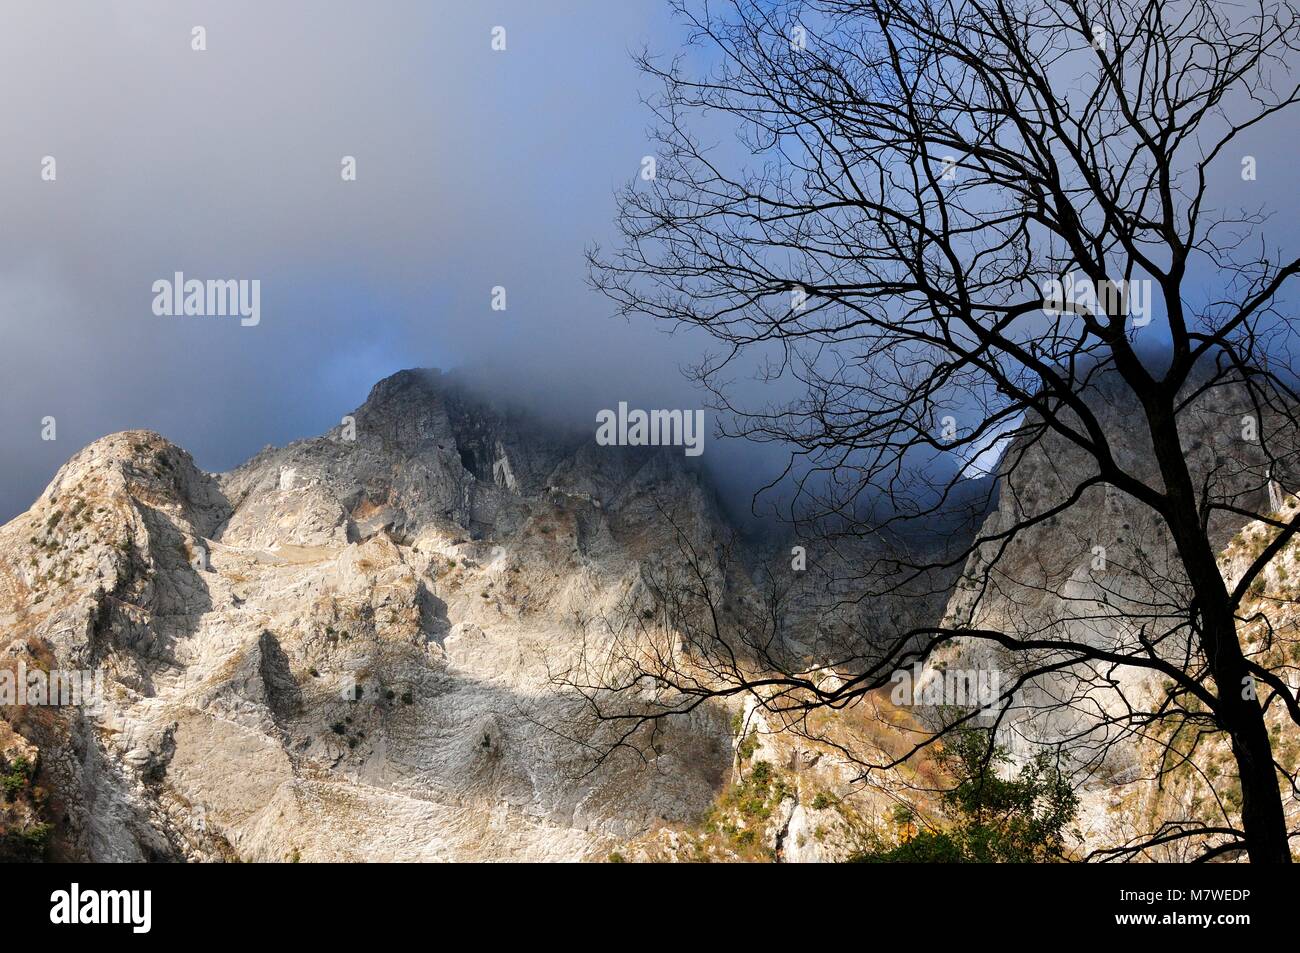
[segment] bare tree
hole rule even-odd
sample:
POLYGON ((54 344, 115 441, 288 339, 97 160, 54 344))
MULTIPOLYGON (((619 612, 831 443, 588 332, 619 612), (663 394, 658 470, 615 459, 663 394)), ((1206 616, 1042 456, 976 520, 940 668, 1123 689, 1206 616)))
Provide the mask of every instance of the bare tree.
MULTIPOLYGON (((909 528, 947 509, 999 447, 999 518, 938 556, 895 550, 863 560, 861 598, 884 598, 960 569, 966 601, 935 623, 898 626, 828 661, 804 646, 773 651, 774 629, 715 624, 645 660, 634 679, 578 679, 604 716, 634 726, 742 691, 786 715, 844 705, 954 642, 995 646, 1021 661, 1002 698, 1036 685, 1044 704, 1096 710, 1095 690, 1119 695, 1067 741, 1108 751, 1119 735, 1153 739, 1186 764, 1197 750, 1169 738, 1226 738, 1240 782, 1240 805, 1223 805, 1221 824, 1177 819, 1107 854, 1127 858, 1170 843, 1198 843, 1205 858, 1245 850, 1252 861, 1291 861, 1283 789, 1296 796, 1296 776, 1276 759, 1267 718, 1280 712, 1294 731, 1300 710, 1268 611, 1246 608, 1269 566, 1300 527, 1300 512, 1271 508, 1265 487, 1293 469, 1297 406, 1287 357, 1293 325, 1278 297, 1300 264, 1264 243, 1264 213, 1219 210, 1216 188, 1254 163, 1236 148, 1241 135, 1294 104, 1300 93, 1287 64, 1300 36, 1295 10, 1287 2, 1006 0, 740 0, 673 4, 703 55, 639 61, 663 89, 651 102, 658 141, 656 172, 621 195, 621 248, 591 253, 593 281, 623 312, 703 328, 722 346, 696 369, 741 436, 790 445, 797 517, 842 539, 871 535, 905 541, 909 528), (1128 550, 1113 600, 1102 581, 1074 613, 1066 576, 1013 555, 1050 526, 1111 495, 1147 541, 1128 550), (729 398, 728 375, 753 353, 772 377, 800 383, 800 397, 782 406, 746 407, 729 398), (1191 447, 1186 421, 1197 406, 1256 422, 1248 454, 1191 447), (1221 544, 1248 520, 1261 520, 1268 536, 1236 571, 1219 562, 1221 544), (1068 611, 1017 618, 1009 592, 1051 591, 1068 611), (606 688, 648 684, 661 690, 654 706, 606 708, 606 688), (1126 673, 1163 685, 1152 702, 1126 688, 1126 673), (1136 346, 1159 327, 1166 345, 1154 359, 1136 346), (735 126, 742 149, 715 144, 719 129, 735 126), (1152 310, 1134 320, 1134 303, 1147 289, 1152 310), (1004 594, 996 619, 981 609, 1004 594), (1101 613, 1108 625, 1079 635, 1101 613)), ((940 725, 914 749, 920 751, 976 713, 940 725)))

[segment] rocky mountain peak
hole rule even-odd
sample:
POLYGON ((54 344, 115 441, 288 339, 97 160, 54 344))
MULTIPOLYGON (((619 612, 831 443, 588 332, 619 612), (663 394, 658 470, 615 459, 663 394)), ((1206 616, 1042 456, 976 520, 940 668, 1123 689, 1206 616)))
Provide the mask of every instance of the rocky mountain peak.
POLYGON ((62 814, 52 818, 54 856, 100 859, 402 859, 589 856, 666 818, 687 816, 708 805, 730 753, 727 720, 706 712, 665 734, 660 765, 610 763, 576 785, 590 754, 555 731, 573 715, 548 686, 590 636, 591 622, 639 597, 641 565, 668 558, 675 541, 653 506, 668 498, 704 545, 724 531, 710 488, 674 454, 605 446, 484 398, 452 375, 410 369, 376 383, 365 403, 326 435, 266 449, 230 473, 205 474, 186 451, 149 431, 129 431, 100 439, 71 458, 30 510, 0 529, 0 656, 53 667, 102 671, 106 690, 96 707, 61 708, 7 721, 33 747, 42 785, 57 792, 62 814))

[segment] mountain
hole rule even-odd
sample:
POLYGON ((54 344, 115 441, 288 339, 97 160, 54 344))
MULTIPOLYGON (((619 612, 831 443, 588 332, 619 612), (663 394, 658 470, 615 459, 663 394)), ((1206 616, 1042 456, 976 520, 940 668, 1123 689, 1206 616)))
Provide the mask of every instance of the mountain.
MULTIPOLYGON (((1184 590, 1160 527, 1148 512, 1101 488, 1087 490, 1076 505, 955 567, 881 598, 863 598, 864 574, 878 556, 908 548, 919 562, 971 539, 966 519, 989 487, 970 486, 958 512, 908 540, 826 540, 738 534, 699 463, 675 448, 608 447, 519 407, 504 407, 457 375, 411 369, 377 383, 365 403, 326 435, 263 451, 230 473, 205 474, 183 449, 140 430, 103 437, 71 458, 29 510, 0 529, 0 857, 107 860, 339 860, 844 859, 892 823, 911 824, 900 803, 925 813, 942 783, 928 754, 863 786, 857 758, 888 761, 903 755, 927 720, 925 705, 898 705, 887 688, 839 711, 785 719, 743 697, 712 702, 618 747, 618 725, 594 720, 570 683, 582 681, 620 627, 658 619, 691 550, 709 570, 723 625, 820 679, 850 678, 893 630, 939 622, 1067 634, 1114 646, 1137 638, 1125 617, 1132 609, 1181 608, 1184 590), (40 686, 82 675, 83 698, 43 699, 40 686), (3 693, 19 683, 38 691, 23 703, 3 693), (795 571, 791 545, 805 549, 810 572, 795 571), (997 552, 987 586, 973 582, 997 552)), ((1193 816, 1217 803, 1201 777, 1145 783, 1169 738, 1116 746, 1080 713, 1158 697, 1159 684, 1131 673, 1087 672, 1086 703, 1063 715, 1051 703, 1079 686, 1078 671, 1024 685, 1001 723, 1002 741, 1022 760, 1042 746, 1065 741, 1085 783, 1081 824, 1087 844, 1117 839, 1154 816, 1193 816)), ((1192 400, 1180 419, 1192 468, 1256 506, 1269 476, 1258 444, 1242 437, 1243 395, 1219 388, 1192 400)), ((1039 444, 1008 446, 982 532, 988 537, 1063 500, 1089 463, 1078 449, 1048 433, 1039 444)), ((1127 468, 1154 479, 1152 456, 1117 383, 1102 376, 1087 396, 1127 468)), ((961 638, 939 650, 930 667, 993 669, 1012 680, 1025 659, 961 638)), ((1290 627, 1300 557, 1292 546, 1250 599, 1290 627)), ((1211 526, 1231 575, 1260 547, 1265 528, 1227 517, 1211 526)), ((1300 653, 1289 635, 1257 632, 1261 653, 1300 653)), ((1214 747, 1194 756, 1231 776, 1230 756, 1214 747)))
POLYGON ((264 451, 230 473, 205 474, 186 452, 155 433, 135 431, 104 437, 69 459, 31 509, 0 529, 0 669, 103 673, 103 692, 91 706, 4 706, 0 756, 31 773, 31 783, 4 820, 16 854, 43 836, 53 857, 99 860, 394 860, 575 859, 595 857, 658 824, 687 820, 710 805, 733 758, 728 714, 707 708, 663 732, 651 761, 617 756, 595 764, 570 702, 553 690, 556 677, 574 663, 592 621, 639 598, 642 567, 677 551, 655 503, 670 500, 683 530, 705 547, 727 531, 712 490, 679 450, 607 447, 485 400, 452 375, 407 370, 378 383, 363 406, 327 435, 264 451))
MULTIPOLYGON (((998 473, 998 503, 981 528, 982 545, 973 554, 944 611, 947 626, 994 629, 1024 638, 1059 639, 1142 656, 1145 639, 1156 641, 1150 650, 1177 666, 1198 659, 1202 650, 1186 629, 1187 607, 1193 596, 1167 528, 1154 511, 1108 485, 1085 488, 1077 502, 1050 516, 1096 468, 1089 454, 1051 430, 1036 441, 1008 446, 998 473), (1001 536, 1017 525, 1024 525, 1009 542, 1001 536)), ((1096 662, 1073 664, 1024 683, 999 719, 999 740, 1022 762, 1037 752, 1062 746, 1082 788, 1081 832, 1090 847, 1118 841, 1147 826, 1151 817, 1221 819, 1217 805, 1231 802, 1229 781, 1237 770, 1225 745, 1203 742, 1179 755, 1179 740, 1142 727, 1142 713, 1158 710, 1165 696, 1165 678, 1149 670, 1096 662), (1157 780, 1156 772, 1179 761, 1218 763, 1219 791, 1210 777, 1157 780)), ((1211 490, 1217 500, 1251 512, 1294 512, 1297 456, 1290 422, 1273 408, 1257 406, 1240 384, 1228 382, 1206 389, 1202 374, 1192 379, 1181 397, 1179 429, 1194 483, 1211 490), (1266 447, 1277 460, 1271 468, 1266 447)), ((1112 371, 1098 376, 1083 394, 1122 467, 1155 488, 1163 486, 1151 444, 1130 392, 1112 371)), ((997 671, 1004 687, 1014 686, 1031 667, 1061 665, 1072 654, 1055 649, 1015 653, 986 642, 962 637, 935 653, 930 668, 997 671)), ((1261 552, 1264 528, 1228 511, 1211 515, 1207 526, 1227 579, 1244 571, 1243 551, 1261 552)), ((1251 609, 1265 607, 1279 629, 1279 643, 1255 658, 1289 651, 1287 598, 1270 598, 1276 588, 1287 590, 1286 569, 1298 552, 1293 545, 1279 555, 1267 579, 1268 593, 1252 593, 1251 609)), ((1300 801, 1289 806, 1300 820, 1300 801)))

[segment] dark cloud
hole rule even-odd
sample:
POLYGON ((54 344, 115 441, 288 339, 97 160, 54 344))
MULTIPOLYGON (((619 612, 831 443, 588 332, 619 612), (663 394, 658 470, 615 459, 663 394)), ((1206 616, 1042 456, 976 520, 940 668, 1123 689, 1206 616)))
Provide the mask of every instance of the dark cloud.
MULTIPOLYGON (((585 285, 584 249, 612 239, 613 191, 634 176, 649 148, 640 97, 649 91, 628 54, 644 46, 673 53, 684 37, 663 3, 411 2, 58 2, 13 0, 0 15, 0 125, 6 141, 0 153, 0 308, 4 410, 0 417, 0 520, 25 510, 61 463, 87 442, 119 429, 150 427, 189 449, 210 470, 232 467, 263 446, 323 431, 361 402, 377 378, 411 365, 476 368, 484 385, 555 416, 594 421, 594 410, 623 400, 647 406, 700 407, 702 398, 680 375, 707 347, 702 337, 609 318, 612 307, 585 285), (236 319, 154 316, 151 283, 178 270, 196 278, 256 278, 262 281, 261 324, 244 329, 236 319), (357 158, 358 181, 344 184, 338 173, 343 155, 357 158), (506 286, 508 311, 490 310, 490 290, 506 286), (492 52, 490 30, 506 27, 507 52, 492 52), (58 441, 41 441, 41 420, 57 418, 58 441), (41 160, 56 158, 58 181, 41 181, 41 160), (191 50, 191 28, 206 28, 207 51, 191 50)), ((1225 182, 1224 204, 1272 207, 1274 241, 1295 234, 1300 165, 1289 159, 1294 120, 1243 136, 1240 152, 1258 155, 1258 183, 1225 182)), ((776 466, 772 452, 713 445, 706 456, 713 470, 733 476, 728 493, 745 494, 776 466)))
POLYGON ((487 383, 573 413, 614 400, 691 400, 678 371, 700 343, 608 318, 612 307, 585 287, 584 248, 610 233, 614 189, 634 176, 647 149, 638 75, 628 52, 647 43, 673 49, 681 40, 660 4, 470 4, 311 2, 9 3, 0 21, 0 125, 7 139, 0 160, 5 227, 0 235, 0 312, 3 316, 0 519, 26 509, 60 464, 84 444, 116 429, 151 427, 192 451, 202 466, 227 469, 266 445, 322 431, 363 400, 375 380, 404 366, 487 367, 487 383), (157 317, 151 312, 152 283, 179 270, 197 278, 260 278, 262 323, 247 329, 231 318, 157 317), (490 311, 490 289, 506 286, 508 311, 490 311), (342 156, 357 158, 357 182, 340 180, 342 156), (489 49, 494 25, 507 28, 507 52, 489 49), (190 50, 194 25, 206 27, 207 51, 190 50), (58 441, 40 440, 45 416, 57 418, 58 441), (45 155, 56 157, 57 181, 39 178, 45 155))

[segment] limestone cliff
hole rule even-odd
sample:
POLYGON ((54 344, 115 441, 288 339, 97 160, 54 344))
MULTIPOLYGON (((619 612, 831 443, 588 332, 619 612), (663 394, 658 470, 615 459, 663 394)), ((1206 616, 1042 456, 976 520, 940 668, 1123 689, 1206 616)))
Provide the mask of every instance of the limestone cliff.
POLYGON ((551 683, 582 644, 581 620, 634 595, 643 560, 667 557, 671 539, 654 515, 653 500, 669 500, 703 542, 721 530, 712 494, 679 453, 603 447, 493 406, 437 372, 404 371, 379 383, 353 417, 325 436, 265 450, 230 474, 204 474, 185 451, 150 432, 106 436, 71 458, 30 510, 0 529, 0 652, 5 667, 103 672, 104 696, 93 704, 6 707, 5 725, 27 740, 39 815, 14 822, 53 837, 50 856, 99 860, 186 859, 304 860, 575 859, 596 856, 663 821, 690 817, 709 805, 732 755, 727 714, 709 709, 675 725, 656 745, 653 763, 614 758, 595 770, 581 739, 556 728, 572 723, 551 683))

